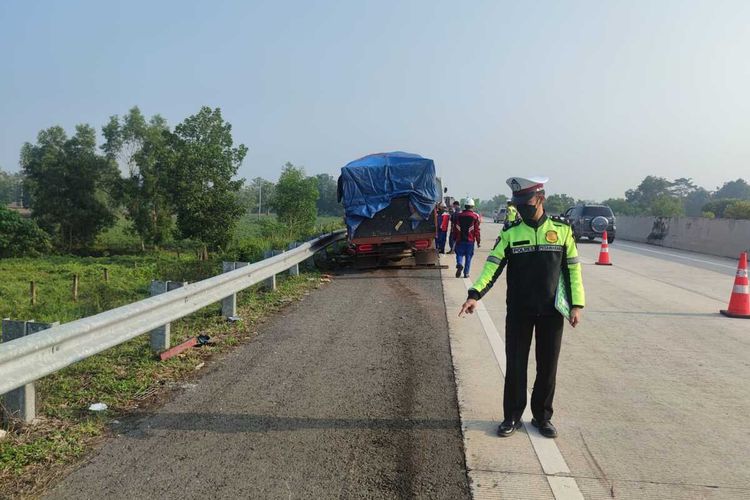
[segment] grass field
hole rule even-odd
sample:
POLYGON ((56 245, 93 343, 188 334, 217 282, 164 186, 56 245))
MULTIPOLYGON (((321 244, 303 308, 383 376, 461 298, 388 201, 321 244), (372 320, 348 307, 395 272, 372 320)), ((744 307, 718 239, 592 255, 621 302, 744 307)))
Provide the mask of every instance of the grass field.
MULTIPOLYGON (((15 425, 0 443, 0 498, 37 494, 69 464, 85 454, 98 439, 109 432, 113 420, 155 402, 178 381, 195 376, 197 366, 254 335, 257 324, 274 311, 320 285, 317 274, 311 271, 298 277, 280 279, 277 292, 265 292, 254 287, 238 294, 238 307, 242 322, 230 325, 220 317, 217 303, 172 324, 172 345, 177 344, 200 333, 210 334, 213 345, 193 350, 164 362, 157 361, 150 349, 148 336, 144 335, 80 362, 37 382, 37 412, 40 420, 32 426, 15 425), (110 408, 104 413, 89 412, 88 405, 103 401, 110 408)), ((94 257, 57 256, 0 260, 0 317, 64 323, 145 298, 152 279, 195 281, 220 273, 222 257, 235 259, 243 251, 256 257, 271 248, 284 249, 292 239, 289 235, 269 234, 275 227, 275 218, 271 216, 259 220, 247 216, 241 220, 231 248, 207 261, 201 261, 187 248, 140 253, 138 242, 121 224, 100 238, 98 246, 110 245, 127 255, 105 255, 94 257), (72 294, 73 275, 79 275, 78 301, 74 301, 72 294), (32 279, 37 285, 37 303, 31 304, 29 290, 32 279), (110 279, 104 281, 105 268, 110 279)), ((341 218, 319 219, 319 232, 328 231, 341 226, 341 218)))
MULTIPOLYGON (((67 322, 148 297, 151 279, 195 282, 217 274, 221 271, 221 260, 254 261, 262 259, 265 251, 272 249, 285 249, 296 237, 279 232, 274 215, 257 220, 256 216, 245 216, 239 222, 232 246, 224 254, 213 255, 210 261, 199 261, 195 252, 186 247, 179 251, 175 247, 157 252, 140 252, 138 240, 128 233, 122 222, 100 237, 97 246, 108 244, 126 253, 125 255, 107 255, 95 257, 83 257, 67 255, 0 260, 0 317, 45 322, 67 322), (78 301, 73 301, 73 275, 78 275, 78 301), (30 282, 36 283, 36 305, 31 305, 30 282), (109 279, 105 282, 105 268, 109 279)), ((341 226, 341 218, 319 217, 317 233, 327 232, 341 226)))

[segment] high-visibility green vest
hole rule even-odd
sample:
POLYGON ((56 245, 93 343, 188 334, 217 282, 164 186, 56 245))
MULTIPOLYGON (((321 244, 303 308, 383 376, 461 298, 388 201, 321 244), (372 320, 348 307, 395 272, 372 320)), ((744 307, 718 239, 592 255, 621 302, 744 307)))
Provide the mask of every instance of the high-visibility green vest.
POLYGON ((481 299, 490 289, 507 265, 507 305, 509 313, 516 311, 534 314, 546 314, 555 312, 555 297, 562 272, 570 305, 574 307, 584 307, 585 299, 581 269, 576 245, 571 227, 565 220, 555 216, 549 217, 545 215, 533 225, 528 225, 519 217, 516 221, 506 224, 488 258, 481 274, 469 291, 468 298, 481 299))

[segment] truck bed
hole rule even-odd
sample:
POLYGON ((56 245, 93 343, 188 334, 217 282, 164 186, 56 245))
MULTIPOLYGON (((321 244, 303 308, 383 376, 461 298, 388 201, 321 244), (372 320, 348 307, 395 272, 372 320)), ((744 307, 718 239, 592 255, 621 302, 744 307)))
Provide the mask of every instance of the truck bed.
POLYGON ((368 219, 362 222, 351 239, 354 244, 366 243, 412 241, 418 239, 434 239, 436 232, 436 217, 434 211, 427 220, 421 220, 416 228, 412 229, 411 211, 409 207, 409 197, 400 197, 392 200, 390 205, 376 214, 372 219, 368 219))

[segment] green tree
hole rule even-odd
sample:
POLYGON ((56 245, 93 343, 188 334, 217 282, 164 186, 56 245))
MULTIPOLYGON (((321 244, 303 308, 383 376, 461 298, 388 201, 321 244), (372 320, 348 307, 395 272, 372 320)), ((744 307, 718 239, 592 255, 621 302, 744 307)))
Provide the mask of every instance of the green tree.
POLYGON ((750 220, 750 201, 740 200, 732 203, 727 206, 724 212, 724 217, 732 219, 739 219, 750 220))
POLYGON ((283 168, 279 180, 276 185, 276 192, 273 204, 274 210, 278 217, 279 221, 287 225, 291 233, 305 234, 313 230, 316 221, 317 213, 316 203, 319 195, 317 186, 318 182, 316 177, 306 177, 303 167, 299 168, 288 162, 283 168))
POLYGON ((664 178, 653 176, 647 176, 639 185, 637 188, 626 191, 625 195, 626 201, 644 211, 650 211, 654 202, 659 196, 666 195, 671 195, 671 188, 674 184, 664 178))
POLYGON ((680 216, 684 214, 682 202, 679 198, 666 194, 659 194, 651 204, 651 214, 658 217, 673 217, 680 216))
POLYGON ((642 215, 644 212, 640 207, 622 198, 609 198, 601 203, 610 207, 615 215, 617 216, 621 215, 626 216, 642 215))
POLYGON ((22 185, 23 179, 21 173, 8 173, 0 169, 0 205, 7 205, 13 203, 21 204, 23 195, 22 185))
POLYGON ((21 152, 21 163, 25 177, 25 185, 30 195, 30 204, 33 216, 40 226, 57 236, 58 243, 71 250, 75 247, 90 245, 101 230, 114 224, 115 203, 111 195, 119 176, 118 168, 112 161, 96 153, 96 132, 90 125, 78 125, 74 137, 68 138, 61 127, 53 127, 39 132, 36 145, 25 143, 21 152))
POLYGON ((475 199, 475 202, 480 213, 490 216, 500 208, 505 207, 507 202, 507 196, 503 194, 498 194, 487 200, 481 200, 475 199))
POLYGON ((699 187, 687 195, 684 200, 684 206, 686 215, 693 217, 698 217, 702 215, 702 207, 711 200, 711 195, 706 189, 699 187))
POLYGON ((734 181, 728 181, 720 188, 718 188, 714 195, 714 199, 733 199, 746 200, 750 199, 750 187, 744 179, 741 178, 734 181))
POLYGON ((317 210, 319 214, 323 214, 335 216, 340 216, 344 214, 343 206, 338 201, 337 192, 338 188, 337 181, 333 176, 324 173, 316 175, 317 185, 319 196, 317 202, 317 210))
POLYGON ((678 178, 670 183, 669 192, 673 195, 680 199, 684 199, 699 188, 693 182, 691 178, 678 178))
POLYGON ((233 180, 248 150, 243 144, 234 147, 230 124, 223 119, 219 108, 202 107, 197 114, 189 117, 176 127, 173 134, 169 134, 171 147, 170 158, 165 163, 169 165, 170 190, 176 207, 177 226, 182 236, 200 241, 210 248, 225 248, 232 236, 238 217, 244 212, 237 195, 244 181, 233 180))
POLYGON ((554 194, 547 197, 545 203, 545 210, 550 214, 561 214, 569 208, 575 205, 575 199, 565 194, 554 194))
POLYGON ((117 116, 112 116, 107 124, 101 129, 106 140, 102 147, 107 157, 118 162, 126 171, 126 177, 121 181, 120 198, 126 210, 126 217, 130 221, 135 232, 140 238, 143 249, 147 243, 156 246, 164 243, 172 234, 174 227, 174 209, 170 193, 169 163, 174 156, 169 148, 169 130, 165 120, 159 115, 152 116, 148 124, 138 107, 133 107, 122 120, 117 116))
POLYGON ((244 211, 250 214, 270 214, 273 199, 275 192, 275 184, 272 182, 257 176, 251 183, 242 187, 238 194, 238 200, 244 211))
POLYGON ((709 212, 714 214, 718 218, 724 218, 726 209, 731 205, 736 202, 741 200, 733 199, 720 199, 716 200, 713 200, 705 204, 702 208, 702 212, 709 212))
POLYGON ((47 252, 51 249, 49 237, 33 220, 23 218, 16 212, 8 209, 4 206, 0 205, 0 258, 27 256, 33 256, 47 252))

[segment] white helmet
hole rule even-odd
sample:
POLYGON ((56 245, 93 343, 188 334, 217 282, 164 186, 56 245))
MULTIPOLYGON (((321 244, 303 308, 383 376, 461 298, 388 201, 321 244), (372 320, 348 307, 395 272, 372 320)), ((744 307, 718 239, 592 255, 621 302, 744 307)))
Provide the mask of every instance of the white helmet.
POLYGON ((469 206, 473 207, 475 206, 475 202, 474 201, 472 198, 466 198, 465 200, 464 198, 462 205, 465 206, 469 206))

